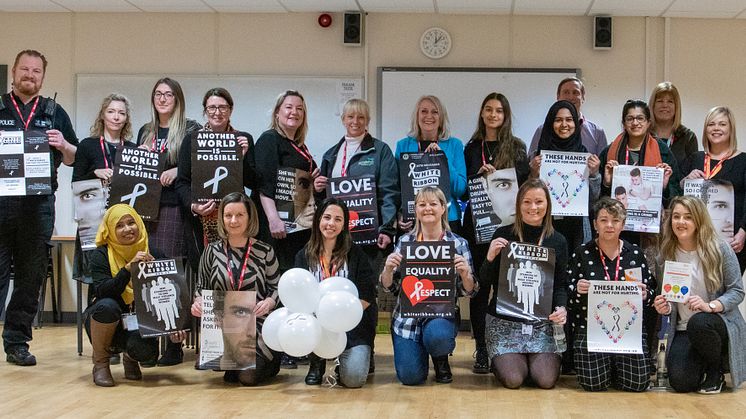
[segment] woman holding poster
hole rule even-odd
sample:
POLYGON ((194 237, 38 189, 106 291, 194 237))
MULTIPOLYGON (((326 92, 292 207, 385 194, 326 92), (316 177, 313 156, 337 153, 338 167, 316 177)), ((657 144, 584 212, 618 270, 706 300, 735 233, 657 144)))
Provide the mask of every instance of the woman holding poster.
POLYGON ((743 246, 746 241, 746 220, 744 203, 746 199, 746 155, 737 149, 737 141, 735 128, 735 118, 729 108, 722 106, 711 108, 705 119, 702 143, 704 150, 691 154, 682 166, 682 173, 687 174, 681 184, 690 179, 709 179, 729 182, 733 188, 733 198, 735 210, 731 216, 733 223, 728 232, 726 223, 716 223, 715 214, 720 208, 714 201, 711 207, 708 198, 708 208, 716 228, 721 227, 717 232, 721 235, 725 233, 733 237, 727 241, 738 257, 741 274, 746 270, 746 253, 743 246))
MULTIPOLYGON (((486 96, 481 105, 476 129, 464 150, 467 179, 471 180, 477 177, 482 177, 504 169, 513 169, 514 179, 496 179, 497 184, 489 184, 491 178, 486 179, 491 196, 498 195, 495 199, 490 200, 492 208, 500 226, 511 224, 515 216, 515 207, 514 196, 520 186, 528 178, 529 169, 525 143, 512 134, 512 111, 508 100, 503 94, 494 92, 486 96)), ((470 299, 470 320, 473 334, 476 344, 475 361, 472 369, 474 373, 483 374, 489 373, 489 362, 484 335, 485 325, 484 321, 490 292, 490 286, 482 286, 474 298, 470 299)), ((471 209, 473 204, 469 201, 463 219, 463 236, 468 241, 476 268, 482 265, 489 246, 488 242, 478 243, 474 227, 474 219, 471 209)))
POLYGON ((277 375, 280 367, 280 354, 271 350, 264 342, 261 336, 261 329, 267 315, 276 307, 278 300, 277 286, 280 278, 277 258, 273 249, 269 244, 255 239, 259 229, 259 221, 255 205, 247 196, 237 191, 225 196, 218 207, 217 229, 221 239, 208 245, 201 257, 198 273, 197 294, 190 310, 193 316, 201 317, 203 312, 201 290, 246 291, 256 291, 256 303, 253 314, 256 318, 256 369, 226 371, 224 377, 225 382, 238 382, 247 386, 256 385, 277 375))
MULTIPOLYGON (((295 267, 308 270, 321 282, 332 277, 341 277, 349 279, 355 286, 364 310, 362 319, 356 327, 346 333, 347 341, 345 349, 339 356, 339 379, 341 384, 349 388, 360 388, 366 383, 376 330, 376 308, 375 304, 376 288, 375 276, 366 255, 359 246, 352 243, 349 228, 349 211, 344 202, 335 198, 328 198, 316 209, 309 243, 295 257, 295 267)), ((309 371, 305 378, 306 385, 317 385, 321 384, 325 369, 326 361, 312 352, 309 356, 309 371)))
POLYGON ((687 299, 683 302, 668 302, 665 296, 660 295, 655 298, 654 305, 659 314, 669 316, 674 330, 669 330, 666 361, 670 385, 678 392, 688 392, 697 391, 703 394, 718 394, 724 387, 724 372, 729 364, 733 387, 737 388, 746 378, 746 324, 738 307, 744 297, 743 284, 736 257, 731 247, 723 239, 719 239, 702 201, 695 197, 683 196, 674 198, 671 203, 671 213, 667 216, 663 227, 660 260, 660 267, 667 261, 685 262, 690 264, 691 284, 687 299))
POLYGON ((529 375, 538 387, 548 389, 554 387, 559 376, 561 359, 553 334, 553 324, 564 325, 567 319, 566 305, 567 301, 567 244, 564 236, 553 228, 549 190, 540 179, 531 179, 522 185, 518 193, 516 205, 516 220, 514 224, 497 228, 479 273, 480 288, 492 288, 496 290, 489 304, 486 320, 487 347, 495 376, 504 387, 514 389, 519 388, 529 375), (555 258, 552 303, 554 310, 549 316, 547 321, 532 322, 498 314, 496 310, 501 263, 499 255, 510 242, 526 243, 555 249, 555 258))
MULTIPOLYGON (((425 187, 419 191, 415 198, 415 225, 413 231, 400 238, 393 253, 387 258, 380 280, 384 291, 399 294, 400 298, 392 314, 392 335, 394 354, 394 361, 397 377, 404 385, 419 385, 426 381, 429 368, 429 357, 432 357, 435 370, 435 381, 441 383, 451 383, 452 377, 448 357, 455 347, 455 338, 458 331, 458 315, 450 318, 442 317, 422 318, 401 316, 401 300, 408 297, 402 294, 402 274, 399 268, 403 261, 402 244, 410 242, 453 242, 455 246, 452 269, 456 293, 472 298, 476 293, 478 288, 473 275, 471 255, 466 240, 451 232, 448 221, 446 197, 440 189, 435 187, 425 187)), ((454 306, 456 302, 456 295, 452 295, 454 306)))
MULTIPOLYGON (((574 359, 578 382, 586 391, 605 391, 611 384, 624 391, 642 392, 646 390, 649 384, 650 372, 646 334, 642 332, 642 353, 618 353, 590 352, 588 346, 588 323, 600 320, 588 315, 588 294, 592 282, 632 280, 636 282, 642 295, 643 306, 651 306, 657 285, 641 249, 619 237, 625 222, 626 210, 619 201, 606 197, 601 197, 594 207, 594 225, 598 234, 597 239, 588 242, 575 249, 568 265, 570 318, 574 328, 574 359)), ((616 316, 616 324, 610 328, 625 328, 636 322, 644 321, 645 312, 636 307, 637 314, 627 319, 628 323, 619 325, 620 316, 616 316)))

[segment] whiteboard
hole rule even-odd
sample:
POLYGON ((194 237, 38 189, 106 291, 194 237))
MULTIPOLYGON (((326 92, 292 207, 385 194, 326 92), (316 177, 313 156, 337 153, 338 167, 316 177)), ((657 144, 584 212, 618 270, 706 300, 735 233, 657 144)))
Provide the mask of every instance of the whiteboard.
MULTIPOLYGON (((231 119, 232 126, 236 129, 248 132, 256 139, 269 127, 272 112, 277 96, 286 90, 297 90, 303 95, 306 101, 309 130, 307 136, 307 144, 316 161, 320 164, 323 153, 342 138, 345 132, 340 119, 341 107, 349 97, 364 97, 362 76, 339 77, 275 76, 245 75, 169 75, 181 84, 185 97, 187 117, 204 124, 206 119, 202 112, 202 97, 209 88, 224 87, 230 92, 234 100, 234 109, 231 119)), ((79 140, 89 136, 90 127, 97 115, 103 98, 114 91, 123 94, 132 102, 133 136, 142 125, 150 120, 150 93, 155 82, 164 75, 158 74, 76 74, 75 117, 73 123, 79 140)), ((76 230, 72 209, 72 198, 70 190, 71 169, 60 167, 60 186, 57 196, 57 219, 54 234, 65 235, 74 235, 76 230)))
POLYGON ((451 135, 462 140, 466 144, 476 128, 481 104, 485 96, 493 91, 506 95, 511 106, 513 133, 528 145, 537 127, 544 122, 548 109, 556 100, 557 84, 566 77, 579 77, 580 71, 576 69, 512 69, 490 68, 434 68, 378 67, 378 109, 377 132, 393 149, 398 139, 404 138, 410 129, 412 112, 419 97, 425 95, 434 95, 439 98, 447 110, 451 128, 451 135))

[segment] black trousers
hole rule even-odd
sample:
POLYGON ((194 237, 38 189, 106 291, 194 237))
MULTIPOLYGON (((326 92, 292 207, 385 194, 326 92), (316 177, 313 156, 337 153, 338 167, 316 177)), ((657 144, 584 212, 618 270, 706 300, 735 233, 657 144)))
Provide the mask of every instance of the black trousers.
POLYGON ((122 327, 121 320, 123 309, 118 302, 110 298, 103 298, 96 301, 85 310, 85 328, 90 340, 91 334, 90 328, 91 318, 100 323, 117 323, 118 325, 110 346, 114 352, 120 352, 125 351, 130 357, 139 362, 152 362, 156 360, 158 355, 158 340, 155 338, 145 338, 141 337, 139 331, 130 331, 126 330, 122 327))
POLYGON ((696 313, 688 321, 686 331, 676 331, 668 351, 666 361, 670 385, 678 392, 690 392, 698 390, 704 374, 718 374, 724 372, 724 366, 728 358, 728 335, 725 323, 718 314, 708 313, 696 313))
MULTIPOLYGON (((476 295, 469 300, 470 312, 470 321, 473 335, 477 349, 482 348, 486 348, 485 333, 486 321, 485 321, 490 294, 491 290, 490 286, 481 286, 476 295)), ((483 244, 475 244, 471 246, 472 258, 474 262, 474 270, 475 278, 483 283, 488 283, 482 280, 478 276, 481 266, 486 258, 489 247, 489 243, 483 244)))

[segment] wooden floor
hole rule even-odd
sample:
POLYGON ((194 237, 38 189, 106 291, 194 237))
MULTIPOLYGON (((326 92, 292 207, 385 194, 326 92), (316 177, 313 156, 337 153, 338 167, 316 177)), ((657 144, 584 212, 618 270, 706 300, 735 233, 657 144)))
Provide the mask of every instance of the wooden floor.
POLYGON ((394 374, 391 344, 389 335, 377 335, 376 370, 362 389, 310 387, 303 383, 307 365, 295 370, 281 370, 280 375, 268 385, 252 388, 223 384, 222 373, 193 370, 194 350, 186 349, 186 363, 173 367, 158 367, 143 370, 144 379, 140 383, 124 380, 121 364, 111 367, 118 384, 116 388, 97 388, 91 381, 90 345, 86 342, 83 357, 76 354, 74 326, 47 326, 35 331, 31 349, 39 361, 36 367, 19 367, 0 361, 0 416, 17 418, 58 417, 76 418, 189 417, 229 417, 242 416, 256 418, 284 417, 365 418, 456 418, 460 417, 553 418, 628 418, 632 417, 683 418, 743 417, 746 406, 746 390, 710 396, 653 392, 630 394, 614 391, 592 394, 577 389, 574 377, 563 376, 555 390, 532 389, 508 390, 497 386, 492 375, 476 375, 471 373, 473 342, 468 335, 461 335, 451 362, 454 372, 454 383, 446 385, 435 384, 431 376, 426 385, 407 388, 398 383, 394 374))

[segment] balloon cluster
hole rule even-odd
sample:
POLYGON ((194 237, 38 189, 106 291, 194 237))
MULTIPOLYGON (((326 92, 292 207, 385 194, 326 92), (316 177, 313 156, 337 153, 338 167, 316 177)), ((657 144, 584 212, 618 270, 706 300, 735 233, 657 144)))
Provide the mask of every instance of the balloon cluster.
POLYGON ((307 270, 295 268, 285 272, 280 279, 278 289, 280 299, 284 307, 273 311, 265 320, 262 330, 262 337, 267 346, 274 350, 287 353, 288 355, 298 357, 307 355, 312 352, 322 358, 330 359, 339 356, 345 349, 347 342, 346 332, 356 327, 362 318, 363 310, 357 289, 351 281, 342 277, 331 277, 320 282, 307 270))

